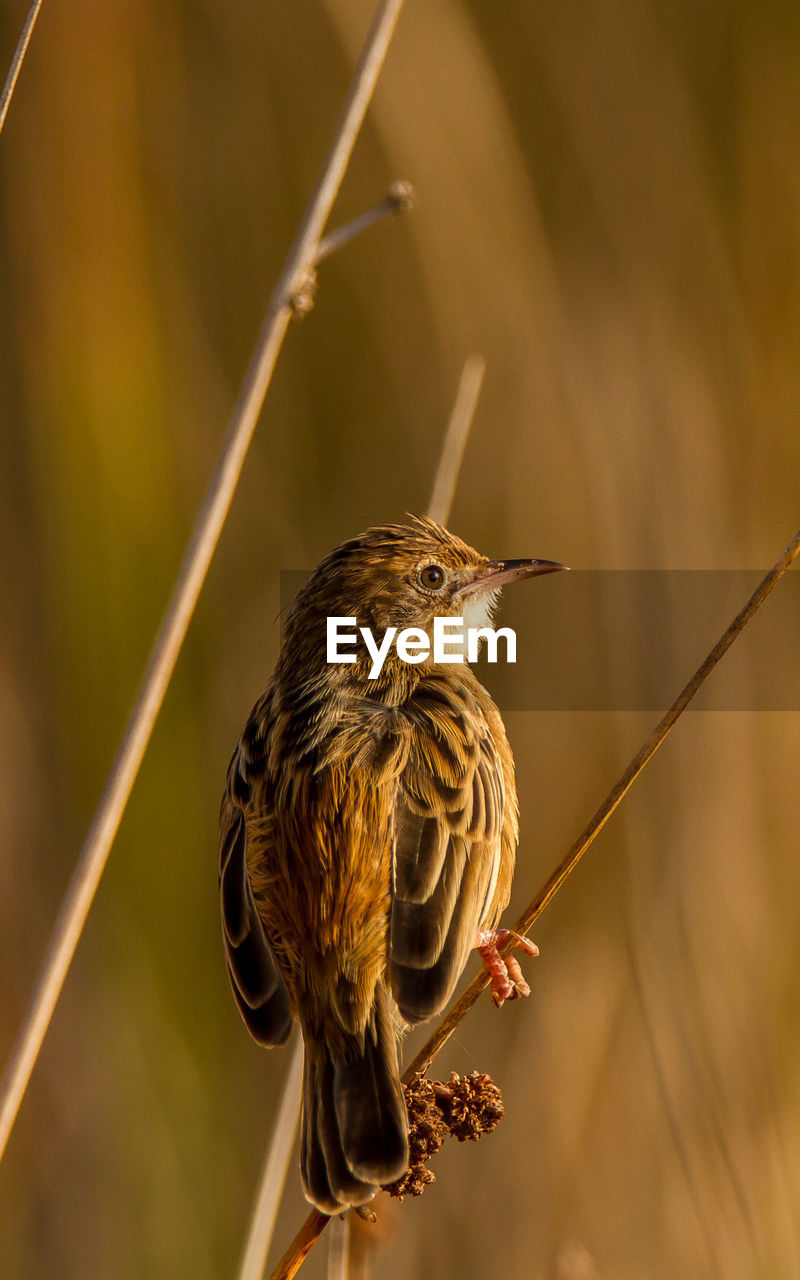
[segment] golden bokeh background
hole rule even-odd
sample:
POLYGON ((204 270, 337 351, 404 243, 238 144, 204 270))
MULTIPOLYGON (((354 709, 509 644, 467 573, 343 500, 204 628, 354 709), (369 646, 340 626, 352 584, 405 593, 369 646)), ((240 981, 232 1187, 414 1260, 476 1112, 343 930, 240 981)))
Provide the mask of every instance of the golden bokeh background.
MULTIPOLYGON (((216 914, 216 813, 231 746, 276 657, 279 570, 308 567, 345 535, 424 507, 464 357, 478 350, 489 366, 450 524, 488 554, 555 557, 583 569, 766 569, 795 531, 800 511, 800 10, 787 0, 408 1, 333 220, 369 207, 397 177, 415 184, 418 208, 371 230, 321 268, 317 306, 289 335, 237 496, 159 723, 0 1172, 0 1274, 5 1279, 233 1278, 288 1057, 250 1044, 227 988, 216 914)), ((0 635, 0 1050, 5 1061, 32 990, 60 902, 117 745, 272 288, 316 179, 373 6, 372 0, 46 1, 0 144, 0 513, 3 619, 0 635)), ((436 1158, 437 1181, 420 1201, 381 1206, 368 1269, 383 1278, 515 1275, 544 1280, 780 1280, 800 1275, 799 714, 689 712, 540 923, 532 1000, 499 1013, 482 1001, 440 1058, 439 1072, 490 1070, 505 1093, 508 1117, 494 1136, 436 1158)), ((507 716, 518 765, 523 834, 512 911, 530 898, 653 725, 652 713, 518 713, 507 716)), ((284 1249, 305 1211, 294 1160, 272 1255, 284 1249)), ((0 48, 6 66, 24 17, 25 1, 2 6, 0 48)), ((797 664, 798 625, 773 661, 797 664)), ((302 1274, 326 1275, 324 1240, 302 1274)))

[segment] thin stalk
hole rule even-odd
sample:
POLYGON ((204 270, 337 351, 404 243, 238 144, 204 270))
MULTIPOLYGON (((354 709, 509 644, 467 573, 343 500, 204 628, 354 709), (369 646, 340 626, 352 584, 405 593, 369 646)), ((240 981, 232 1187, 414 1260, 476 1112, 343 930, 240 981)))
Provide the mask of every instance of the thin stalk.
POLYGON ((329 1236, 329 1247, 327 1273, 327 1280, 349 1280, 350 1233, 351 1215, 347 1213, 332 1220, 329 1236))
POLYGON ((299 1113, 302 1082, 303 1057, 304 1053, 302 1036, 296 1031, 291 1060, 255 1203, 248 1237, 243 1253, 237 1280, 261 1280, 263 1273, 292 1154, 299 1113))
POLYGON ((327 234, 319 243, 314 262, 318 265, 347 244, 365 230, 388 215, 393 215, 410 210, 415 202, 415 193, 410 183, 402 180, 394 182, 386 196, 372 208, 354 218, 342 226, 327 234))
POLYGON ((473 355, 467 358, 462 373, 454 405, 449 422, 428 508, 428 515, 439 524, 446 525, 453 503, 457 480, 481 389, 486 366, 483 358, 479 355, 473 355))
POLYGON ((2 131, 21 68, 41 6, 42 0, 32 0, 6 78, 0 98, 0 134, 2 131))

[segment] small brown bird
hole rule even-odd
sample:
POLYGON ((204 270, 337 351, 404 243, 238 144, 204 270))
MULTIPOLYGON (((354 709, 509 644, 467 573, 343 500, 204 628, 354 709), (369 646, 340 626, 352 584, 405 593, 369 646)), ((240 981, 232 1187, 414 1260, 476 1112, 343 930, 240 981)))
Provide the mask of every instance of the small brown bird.
POLYGON ((353 661, 328 662, 327 618, 354 618, 380 642, 388 628, 418 628, 432 638, 434 617, 462 617, 467 627, 489 626, 501 587, 516 580, 566 567, 544 560, 490 561, 430 519, 415 518, 410 526, 377 526, 336 548, 316 567, 289 610, 276 671, 255 707, 232 757, 221 811, 220 884, 224 946, 234 996, 252 1037, 267 1047, 286 1041, 294 1018, 300 1021, 305 1044, 301 1171, 307 1198, 329 1215, 369 1201, 381 1185, 401 1177, 408 1164, 408 1120, 396 1057, 401 1031, 443 1009, 476 943, 489 964, 496 1002, 527 991, 517 963, 504 965, 496 952, 494 929, 509 898, 519 829, 513 759, 499 710, 466 663, 444 665, 417 651, 413 663, 390 647, 377 677, 369 679, 373 660, 364 645, 346 648, 353 661))

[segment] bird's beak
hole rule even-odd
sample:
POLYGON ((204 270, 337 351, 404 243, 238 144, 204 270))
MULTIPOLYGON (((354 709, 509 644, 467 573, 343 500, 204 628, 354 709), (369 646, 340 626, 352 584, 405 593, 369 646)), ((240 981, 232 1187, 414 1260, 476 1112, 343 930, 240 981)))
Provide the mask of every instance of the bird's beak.
POLYGON ((511 583, 526 578, 569 569, 567 565, 557 562, 539 559, 513 559, 489 562, 485 571, 458 591, 457 598, 492 590, 497 590, 511 583))

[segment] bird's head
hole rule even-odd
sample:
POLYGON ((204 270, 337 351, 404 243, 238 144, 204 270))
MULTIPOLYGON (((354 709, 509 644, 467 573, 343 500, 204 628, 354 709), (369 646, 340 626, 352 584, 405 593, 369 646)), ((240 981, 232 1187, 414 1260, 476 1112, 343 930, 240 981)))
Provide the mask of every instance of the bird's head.
POLYGON ((550 572, 566 567, 550 561, 532 559, 526 560, 491 561, 452 533, 428 518, 414 516, 410 525, 377 526, 343 544, 323 560, 312 575, 322 594, 343 613, 358 614, 359 625, 369 625, 379 632, 390 626, 430 629, 434 617, 464 617, 466 626, 488 626, 502 586, 522 578, 550 572))
POLYGON ((326 617, 356 617, 358 627, 369 627, 377 638, 389 628, 418 628, 431 636, 435 617, 462 617, 466 628, 490 626, 501 589, 514 581, 566 568, 561 564, 541 559, 491 560, 429 518, 413 517, 409 525, 378 525, 337 547, 322 560, 297 596, 289 621, 299 643, 303 644, 303 630, 315 628, 326 617))

